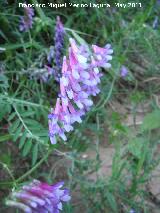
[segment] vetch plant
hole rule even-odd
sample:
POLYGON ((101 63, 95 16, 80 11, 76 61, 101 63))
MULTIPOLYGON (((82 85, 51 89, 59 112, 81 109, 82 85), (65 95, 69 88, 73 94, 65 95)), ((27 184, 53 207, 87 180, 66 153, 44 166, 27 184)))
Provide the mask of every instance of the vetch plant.
POLYGON ((48 115, 49 121, 49 134, 52 145, 56 143, 56 136, 60 136, 65 142, 67 139, 65 132, 69 132, 73 130, 73 124, 76 122, 81 123, 82 121, 81 117, 88 111, 89 111, 94 102, 91 99, 91 95, 96 96, 100 91, 98 85, 100 82, 100 78, 102 75, 99 70, 100 67, 109 68, 112 66, 109 62, 112 58, 111 53, 112 55, 113 51, 110 44, 108 44, 103 48, 99 47, 95 45, 92 46, 93 51, 90 51, 88 46, 84 45, 78 46, 74 39, 70 38, 69 57, 70 58, 64 57, 63 62, 62 72, 62 76, 60 79, 60 93, 57 99, 56 105, 54 109, 51 109, 51 114, 48 115))
POLYGON ((9 200, 6 201, 6 205, 18 208, 22 210, 26 213, 52 213, 50 212, 59 213, 61 209, 62 211, 62 202, 68 202, 70 199, 69 190, 67 189, 62 189, 64 182, 59 182, 53 185, 49 185, 40 181, 36 180, 34 180, 28 185, 24 185, 21 190, 12 193, 9 200))
POLYGON ((152 212, 157 210, 158 195, 151 191, 156 180, 154 174, 158 172, 159 162, 159 139, 160 117, 158 96, 160 91, 159 82, 159 51, 160 39, 158 28, 159 0, 153 1, 141 8, 136 5, 135 12, 129 8, 125 8, 125 14, 121 9, 113 11, 105 7, 94 7, 89 10, 80 7, 76 8, 55 7, 50 6, 42 7, 42 1, 33 0, 28 2, 40 6, 35 8, 22 8, 22 15, 17 13, 18 4, 13 1, 1 1, 0 6, 5 9, 1 14, 1 43, 0 47, 2 67, 2 72, 0 76, 0 120, 1 124, 0 137, 1 152, 0 157, 0 212, 19 212, 23 209, 34 212, 51 212, 61 212, 61 202, 65 213, 78 212, 88 212, 131 213, 152 212), (33 181, 32 177, 50 183, 54 180, 65 179, 74 195, 73 204, 64 202, 64 187, 57 186, 51 193, 53 198, 46 195, 51 192, 33 181), (104 70, 110 68, 111 50, 110 45, 102 47, 87 45, 82 36, 91 44, 98 40, 105 45, 106 37, 113 42, 116 53, 113 72, 106 75, 104 70), (48 113, 51 104, 53 108, 49 116, 50 138, 55 145, 50 144, 48 133, 48 113), (128 73, 120 71, 119 63, 127 60, 126 66, 128 73), (7 201, 11 208, 7 209, 4 205, 8 191, 12 192, 7 201), (40 189, 40 194, 35 194, 31 191, 27 191, 26 187, 40 189), (94 96, 100 93, 95 107, 93 109, 94 96), (68 21, 65 29, 62 24, 63 18, 68 21), (62 15, 62 19, 56 21, 56 14, 62 15), (59 144, 59 140, 63 143, 63 139, 67 140, 69 144, 59 144), (117 73, 122 80, 127 80, 127 83, 119 81, 117 73), (68 42, 68 38, 74 36, 76 42, 72 39, 68 42), (21 16, 21 24, 16 22, 21 16), (99 88, 102 78, 104 83, 99 88), (125 29, 121 29, 125 22, 125 29), (33 16, 35 11, 37 17, 33 16), (20 208, 15 210, 14 206, 20 208), (20 33, 17 32, 16 25, 20 33))

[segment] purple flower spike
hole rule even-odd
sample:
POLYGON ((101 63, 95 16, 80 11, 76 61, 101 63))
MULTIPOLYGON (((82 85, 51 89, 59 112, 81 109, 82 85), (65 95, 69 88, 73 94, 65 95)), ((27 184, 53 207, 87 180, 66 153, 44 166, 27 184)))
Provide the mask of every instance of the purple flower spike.
POLYGON ((57 20, 55 31, 55 36, 54 40, 55 44, 55 63, 58 70, 59 71, 61 71, 62 65, 62 52, 64 44, 64 35, 65 33, 64 28, 59 16, 58 15, 57 20))
POLYGON ((20 24, 19 27, 20 31, 27 31, 32 28, 33 22, 34 11, 33 8, 29 7, 24 7, 24 16, 21 16, 20 20, 20 24))
POLYGON ((5 203, 9 206, 10 206, 18 208, 22 210, 26 213, 59 213, 62 208, 62 202, 68 202, 71 198, 69 194, 69 190, 67 189, 62 189, 64 182, 60 182, 54 185, 49 185, 46 183, 41 182, 37 180, 33 180, 33 182, 28 185, 23 186, 21 190, 17 192, 13 192, 10 198, 12 198, 5 203))
POLYGON ((59 15, 57 18, 55 30, 54 44, 54 48, 52 47, 51 46, 50 51, 47 58, 49 63, 52 64, 52 60, 53 60, 55 67, 54 66, 55 72, 54 74, 55 80, 59 81, 61 74, 62 65, 63 57, 64 38, 65 32, 64 27, 61 21, 59 15))
POLYGON ((51 143, 54 144, 56 143, 56 139, 57 135, 66 141, 67 140, 65 132, 69 132, 73 130, 73 125, 75 122, 82 123, 82 116, 84 116, 87 111, 89 111, 94 102, 91 99, 91 95, 96 96, 100 91, 98 87, 102 75, 99 70, 100 67, 108 67, 112 66, 107 62, 112 59, 111 55, 113 51, 110 45, 107 45, 103 48, 93 45, 93 54, 89 49, 89 47, 85 45, 79 46, 76 43, 74 39, 70 38, 69 56, 68 60, 65 56, 63 59, 62 71, 62 75, 60 79, 60 93, 59 98, 57 98, 56 106, 54 110, 52 108, 50 116, 48 116, 49 120, 49 134, 51 143))
POLYGON ((120 74, 122 78, 125 78, 128 74, 128 69, 124 66, 122 66, 120 70, 120 74))

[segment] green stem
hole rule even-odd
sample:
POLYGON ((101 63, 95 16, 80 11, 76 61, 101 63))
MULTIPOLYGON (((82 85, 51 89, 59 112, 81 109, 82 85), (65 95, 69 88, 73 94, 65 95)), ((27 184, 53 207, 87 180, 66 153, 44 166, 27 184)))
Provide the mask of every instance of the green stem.
POLYGON ((101 105, 101 103, 97 104, 96 108, 95 106, 95 111, 96 111, 103 108, 107 103, 111 96, 113 89, 116 79, 116 78, 117 77, 115 73, 113 80, 108 94, 106 98, 103 102, 101 105))
POLYGON ((8 173, 12 179, 14 182, 15 180, 15 179, 13 175, 12 174, 12 173, 8 167, 5 163, 0 162, 0 163, 3 167, 8 173))
POLYGON ((27 105, 25 106, 29 105, 34 107, 38 107, 43 108, 48 110, 50 109, 46 106, 30 102, 19 99, 17 99, 10 97, 6 95, 0 95, 0 99, 3 99, 0 101, 4 101, 2 100, 9 102, 11 104, 15 103, 20 104, 27 105))
POLYGON ((37 169, 48 157, 53 150, 54 149, 49 149, 51 150, 48 150, 47 154, 32 168, 19 178, 15 181, 17 183, 22 181, 23 180, 37 169))

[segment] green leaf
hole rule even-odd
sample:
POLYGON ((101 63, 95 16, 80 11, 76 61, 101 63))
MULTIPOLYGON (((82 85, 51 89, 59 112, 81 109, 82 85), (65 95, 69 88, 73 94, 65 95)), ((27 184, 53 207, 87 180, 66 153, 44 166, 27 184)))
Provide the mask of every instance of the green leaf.
POLYGON ((26 120, 25 118, 25 123, 30 126, 38 128, 42 128, 41 122, 40 124, 38 121, 31 119, 27 118, 26 120))
POLYGON ((16 113, 17 112, 13 112, 8 118, 9 122, 10 121, 15 117, 16 113))
POLYGON ((11 109, 10 105, 6 105, 5 103, 0 103, 0 120, 2 120, 6 114, 8 115, 9 114, 11 109))
POLYGON ((8 167, 9 166, 11 165, 11 155, 4 153, 5 154, 1 154, 0 157, 0 161, 4 163, 5 165, 6 163, 8 167))
POLYGON ((116 213, 118 212, 117 206, 115 198, 113 194, 109 192, 106 192, 106 196, 109 204, 113 211, 116 213))
POLYGON ((27 137, 27 131, 25 131, 22 136, 19 143, 19 148, 20 150, 23 146, 27 137))
POLYGON ((36 134, 36 136, 41 137, 48 137, 48 133, 47 129, 38 129, 41 131, 34 131, 32 132, 36 134))
POLYGON ((20 123, 20 120, 17 120, 13 122, 10 127, 9 130, 11 133, 14 133, 18 127, 20 123))
MULTIPOLYGON (((44 13, 42 9, 40 8, 42 7, 35 7, 37 12, 43 21, 44 20, 47 18, 44 13)), ((34 5, 38 4, 37 0, 33 0, 31 1, 35 4, 34 5)))
POLYGON ((11 137, 11 135, 7 134, 6 135, 0 136, 0 142, 3 142, 9 140, 11 137))
POLYGON ((23 44, 19 43, 15 44, 10 43, 3 45, 0 46, 5 49, 7 50, 5 51, 10 50, 18 49, 23 47, 26 48, 34 46, 33 45, 33 43, 29 42, 25 42, 27 43, 21 43, 23 44))
POLYGON ((0 74, 0 87, 7 88, 9 87, 8 80, 8 79, 4 74, 0 74))
POLYGON ((136 157, 140 159, 141 158, 142 148, 145 142, 144 138, 136 138, 134 139, 129 141, 128 148, 131 153, 136 157))
POLYGON ((142 130, 152 130, 158 128, 160 128, 160 110, 156 110, 146 115, 144 118, 142 126, 142 130))
MULTIPOLYGON (((3 32, 4 31, 0 30, 0 34, 8 43, 8 38, 6 36, 3 32)), ((0 51, 5 51, 5 49, 0 47, 0 51)))
POLYGON ((40 144, 36 143, 33 148, 32 151, 32 166, 36 163, 38 156, 38 145, 40 144))
POLYGON ((23 125, 20 125, 16 131, 13 137, 13 141, 15 142, 20 136, 20 134, 22 131, 23 125))
POLYGON ((23 117, 27 117, 30 116, 35 115, 35 112, 33 111, 27 111, 22 114, 23 117))
POLYGON ((25 142, 23 149, 22 154, 23 157, 27 156, 27 155, 30 151, 32 147, 32 139, 29 139, 29 140, 25 142))
POLYGON ((87 45, 86 41, 81 37, 73 30, 71 31, 75 39, 82 45, 87 45))

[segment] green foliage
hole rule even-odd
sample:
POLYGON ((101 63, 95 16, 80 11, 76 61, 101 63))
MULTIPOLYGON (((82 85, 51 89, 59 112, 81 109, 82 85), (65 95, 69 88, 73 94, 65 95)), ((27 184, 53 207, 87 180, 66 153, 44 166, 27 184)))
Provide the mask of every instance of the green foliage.
MULTIPOLYGON (((18 188, 23 182, 32 180, 32 178, 41 178, 52 183, 64 178, 68 184, 73 198, 70 204, 65 205, 63 209, 65 213, 81 212, 92 213, 106 212, 113 213, 129 213, 132 208, 137 212, 149 213, 153 210, 149 206, 151 200, 147 203, 149 199, 147 185, 155 168, 159 163, 160 159, 158 151, 159 143, 160 114, 159 105, 159 75, 160 65, 159 61, 160 55, 160 38, 159 27, 154 30, 152 26, 155 16, 159 15, 160 9, 153 1, 144 0, 141 8, 118 8, 114 6, 117 1, 108 1, 112 8, 74 8, 70 7, 57 9, 36 7, 33 29, 25 33, 19 32, 18 28, 20 15, 23 9, 17 7, 18 3, 0 3, 1 8, 5 8, 0 15, 1 24, 0 35, 0 122, 1 126, 0 141, 1 150, 0 157, 0 163, 2 170, 0 177, 0 185, 5 193, 4 198, 12 188, 18 188), (45 83, 38 79, 34 78, 34 74, 43 72, 44 65, 47 64, 47 54, 51 45, 53 46, 53 35, 56 15, 60 15, 65 24, 66 34, 66 46, 68 46, 68 38, 72 36, 81 44, 89 43, 104 46, 107 42, 112 44, 114 51, 112 68, 109 72, 104 69, 100 95, 94 99, 94 106, 84 119, 82 124, 76 124, 74 133, 68 134, 68 140, 66 144, 59 140, 57 145, 50 145, 48 134, 48 115, 51 105, 53 108, 60 86, 52 79, 45 83), (108 168, 108 158, 104 159, 102 151, 110 148, 114 149, 114 153, 110 160, 111 164, 108 168), (123 64, 130 70, 128 76, 123 79, 120 75, 120 69, 123 64), (138 110, 145 101, 149 104, 149 110, 138 110), (134 122, 127 121, 128 116, 132 116, 134 122), (120 103, 121 107, 116 108, 116 102, 120 103), (95 154, 90 158, 90 153, 94 150, 95 154), (135 123, 137 118, 141 118, 139 123, 135 123), (104 165, 106 170, 101 174, 104 165)), ((6 208, 0 205, 0 212, 5 212, 6 208)), ((88 1, 82 0, 79 3, 88 3, 88 1)), ((37 3, 37 0, 32 0, 31 3, 37 3)), ((98 3, 93 0, 90 3, 98 3)), ((59 3, 64 1, 53 1, 59 3)), ((122 3, 129 3, 126 0, 122 3)))
MULTIPOLYGON (((25 107, 19 107, 15 105, 13 105, 14 111, 10 115, 8 119, 10 124, 9 131, 10 135, 12 135, 12 139, 16 142, 18 139, 19 141, 19 147, 22 151, 22 156, 25 157, 30 154, 31 154, 32 158, 32 164, 34 165, 36 162, 38 155, 38 146, 39 144, 47 146, 48 144, 48 133, 47 128, 44 128, 41 123, 35 120, 35 116, 37 112, 39 116, 40 115, 40 111, 36 112, 36 110, 31 107, 27 106, 29 107, 23 106, 25 107)), ((47 117, 47 114, 44 115, 47 117)))

